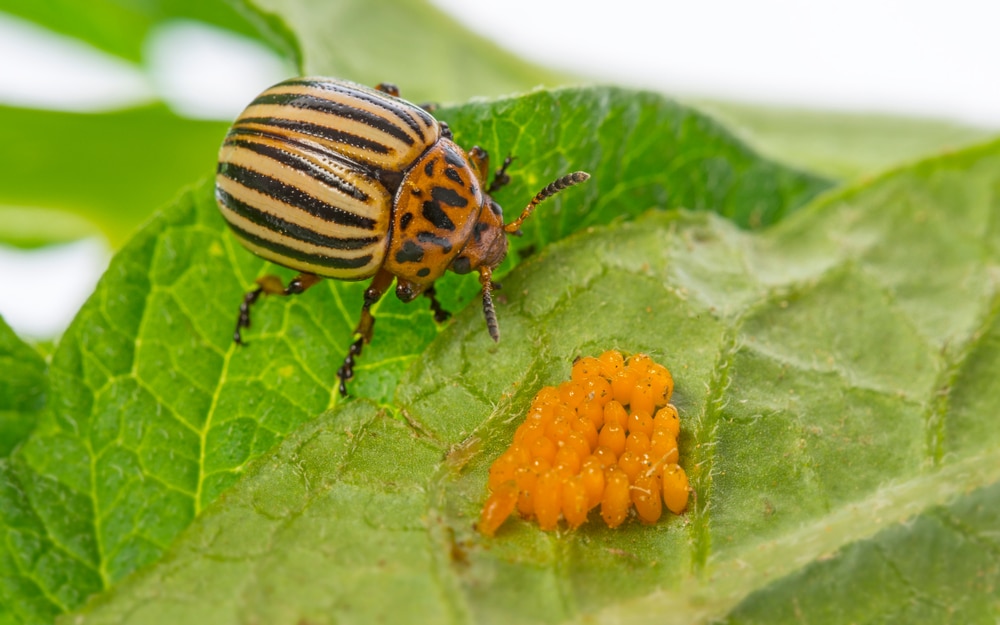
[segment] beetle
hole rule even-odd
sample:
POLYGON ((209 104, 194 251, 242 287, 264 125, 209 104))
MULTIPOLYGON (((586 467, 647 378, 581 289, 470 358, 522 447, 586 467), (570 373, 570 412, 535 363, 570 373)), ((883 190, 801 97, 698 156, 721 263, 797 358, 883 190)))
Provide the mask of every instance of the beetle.
POLYGON ((460 274, 478 271, 487 330, 495 342, 500 338, 492 297, 492 272, 507 255, 507 235, 520 234, 519 227, 541 201, 590 177, 583 171, 561 176, 536 194, 517 219, 505 224, 501 207, 490 196, 510 180, 506 172, 513 159, 507 157, 488 186, 489 155, 477 146, 466 152, 454 142, 450 129, 422 108, 400 98, 394 85, 381 84, 373 88, 330 78, 293 78, 263 91, 239 116, 225 136, 220 152, 214 193, 221 212, 240 244, 264 259, 301 272, 285 286, 277 275, 262 276, 242 301, 234 335, 234 342, 242 344, 242 330, 250 327, 250 309, 262 294, 287 296, 302 293, 322 279, 361 280, 370 278, 354 340, 337 374, 342 396, 364 345, 372 340, 375 320, 370 310, 396 280, 396 297, 407 303, 422 294, 428 297, 436 321, 443 322, 449 317, 437 301, 433 283, 448 269, 460 274))

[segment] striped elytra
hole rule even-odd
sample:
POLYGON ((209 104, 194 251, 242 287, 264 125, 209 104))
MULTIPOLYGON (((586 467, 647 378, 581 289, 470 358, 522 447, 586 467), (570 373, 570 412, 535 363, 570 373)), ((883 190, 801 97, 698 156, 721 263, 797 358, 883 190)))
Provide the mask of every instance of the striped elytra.
POLYGON ((508 157, 488 185, 489 155, 477 146, 467 152, 453 142, 449 128, 420 107, 401 99, 392 85, 379 85, 376 89, 328 78, 296 78, 279 83, 260 94, 234 122, 221 147, 216 179, 216 197, 221 213, 242 245, 264 259, 301 272, 285 287, 276 276, 261 277, 242 303, 233 340, 242 344, 242 329, 250 327, 250 308, 262 294, 285 295, 299 294, 322 279, 370 280, 353 342, 338 374, 343 395, 357 357, 373 335, 374 318, 369 310, 396 281, 396 295, 405 302, 426 294, 438 322, 448 317, 435 298, 434 283, 449 268, 457 273, 477 272, 483 289, 483 308, 491 338, 500 339, 492 298, 492 272, 507 254, 507 235, 514 234, 539 202, 590 177, 582 171, 562 176, 537 193, 518 218, 505 225, 501 208, 489 195, 507 182, 508 157))

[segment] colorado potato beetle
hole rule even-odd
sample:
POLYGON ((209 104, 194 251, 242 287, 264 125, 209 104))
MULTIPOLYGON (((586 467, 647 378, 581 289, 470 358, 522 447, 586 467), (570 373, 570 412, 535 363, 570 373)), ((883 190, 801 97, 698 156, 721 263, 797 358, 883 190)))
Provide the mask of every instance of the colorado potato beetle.
POLYGON ((370 278, 355 336, 338 374, 340 393, 346 395, 346 381, 352 378, 356 359, 373 336, 374 318, 370 310, 396 279, 396 296, 405 303, 425 294, 438 323, 448 318, 435 297, 434 283, 448 269, 460 274, 478 271, 487 329, 495 342, 500 336, 492 298, 492 272, 505 258, 508 247, 506 235, 516 234, 539 202, 590 177, 581 171, 559 177, 536 194, 517 219, 504 224, 502 210, 490 196, 510 180, 506 172, 513 159, 507 157, 488 186, 489 156, 477 146, 466 152, 455 143, 448 126, 417 106, 399 98, 395 86, 382 84, 373 89, 345 81, 323 78, 295 78, 275 85, 258 96, 233 123, 220 150, 215 192, 219 208, 238 240, 252 252, 272 262, 301 272, 285 287, 277 276, 263 276, 241 302, 234 341, 242 344, 241 330, 250 326, 250 307, 264 294, 288 296, 301 293, 322 279, 359 280, 370 278))

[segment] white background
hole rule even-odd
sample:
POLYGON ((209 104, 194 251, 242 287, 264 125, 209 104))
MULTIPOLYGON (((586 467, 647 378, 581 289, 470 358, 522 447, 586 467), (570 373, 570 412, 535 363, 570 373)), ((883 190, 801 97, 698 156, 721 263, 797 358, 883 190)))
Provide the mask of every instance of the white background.
MULTIPOLYGON (((948 2, 881 0, 760 0, 655 1, 645 0, 502 1, 432 0, 474 30, 531 60, 605 82, 647 87, 671 93, 820 108, 933 116, 1000 129, 1000 1, 952 0, 948 2)), ((149 73, 69 39, 54 36, 25 22, 0 17, 0 103, 68 110, 103 110, 163 98, 185 115, 230 120, 258 91, 286 75, 288 67, 257 44, 186 23, 157 32, 148 47, 149 73)), ((53 250, 29 252, 0 248, 0 314, 21 334, 42 338, 59 334, 91 291, 110 254, 101 241, 86 241, 53 250)))

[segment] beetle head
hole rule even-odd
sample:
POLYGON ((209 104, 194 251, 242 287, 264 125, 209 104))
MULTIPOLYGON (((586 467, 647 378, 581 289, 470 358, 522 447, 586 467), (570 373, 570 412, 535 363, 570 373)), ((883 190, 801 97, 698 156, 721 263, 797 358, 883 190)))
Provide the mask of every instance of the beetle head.
POLYGON ((489 332, 494 341, 499 341, 499 329, 492 299, 492 272, 506 257, 508 246, 507 235, 520 235, 520 226, 528 218, 539 203, 564 189, 586 181, 591 176, 584 172, 575 172, 561 177, 548 185, 535 195, 517 219, 505 225, 501 207, 488 195, 484 195, 484 204, 474 228, 472 238, 459 255, 452 261, 451 269, 460 274, 478 271, 479 279, 483 289, 483 307, 489 332))

